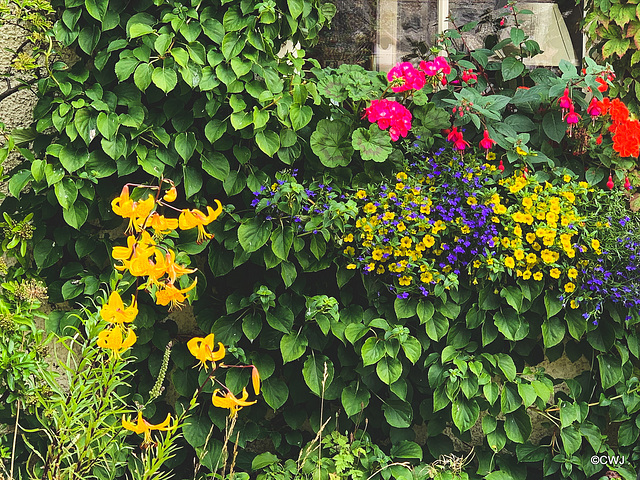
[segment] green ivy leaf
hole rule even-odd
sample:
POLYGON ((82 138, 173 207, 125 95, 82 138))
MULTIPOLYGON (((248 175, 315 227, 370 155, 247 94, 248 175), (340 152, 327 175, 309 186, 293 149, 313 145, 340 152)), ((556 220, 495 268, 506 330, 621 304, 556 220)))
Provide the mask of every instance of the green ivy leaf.
POLYGON ((516 385, 511 383, 507 383, 502 387, 501 398, 501 409, 502 413, 510 413, 518 409, 522 405, 522 400, 520 396, 516 385))
POLYGON ((266 154, 271 158, 277 152, 280 147, 280 137, 276 132, 268 130, 264 130, 257 133, 255 137, 256 142, 259 148, 266 154))
POLYGON ((604 59, 605 59, 613 55, 614 53, 618 55, 619 59, 623 57, 629 48, 631 40, 627 38, 610 38, 602 47, 602 55, 604 59))
POLYGON ((341 400, 344 410, 348 417, 351 417, 361 412, 368 406, 370 398, 370 392, 361 382, 353 381, 341 392, 341 400))
POLYGON ((624 377, 620 359, 608 354, 601 354, 597 356, 602 388, 604 391, 612 387, 619 383, 624 381, 624 377))
POLYGON ((544 320, 542 327, 543 342, 545 347, 549 348, 559 344, 564 339, 565 333, 565 325, 559 318, 555 316, 544 320))
POLYGON ((152 75, 152 80, 154 84, 161 90, 166 93, 170 92, 172 90, 176 87, 177 83, 177 75, 176 71, 171 68, 168 68, 164 63, 163 66, 154 68, 152 75))
POLYGON ((431 340, 435 341, 439 341, 447 332, 449 328, 449 320, 440 313, 436 313, 430 320, 426 322, 425 329, 427 334, 431 340))
POLYGON ((68 209, 63 210, 63 217, 66 223, 77 230, 85 223, 88 217, 88 207, 84 201, 80 200, 81 201, 77 201, 68 209))
POLYGON ((271 377, 263 381, 261 385, 261 393, 266 403, 274 410, 276 410, 281 407, 285 403, 289 396, 289 390, 285 381, 279 378, 271 377))
POLYGON ((301 129, 305 127, 311 120, 313 115, 313 111, 311 107, 307 105, 302 105, 295 103, 290 108, 289 112, 289 116, 291 120, 291 124, 292 128, 296 131, 301 129))
POLYGON ((270 221, 264 221, 259 218, 255 217, 239 226, 238 231, 238 240, 245 252, 250 253, 256 251, 264 245, 270 237, 272 229, 272 225, 270 221))
POLYGON ((83 290, 84 286, 79 280, 69 280, 63 284, 61 291, 64 300, 69 300, 75 298, 81 294, 83 290))
POLYGON ((152 81, 152 75, 155 68, 149 63, 142 63, 136 67, 134 74, 134 82, 137 87, 142 91, 144 91, 148 88, 152 81))
POLYGON ((183 160, 188 161, 192 156, 195 150, 197 143, 194 132, 183 132, 178 134, 175 138, 175 148, 177 152, 183 160))
POLYGON ((582 436, 580 432, 576 426, 571 425, 561 429, 560 434, 561 439, 563 448, 567 456, 571 456, 580 449, 582 442, 582 436))
POLYGON ((400 344, 408 360, 414 365, 419 359, 422 353, 422 346, 419 340, 414 337, 410 336, 400 344))
POLYGON ((103 21, 105 17, 107 10, 108 4, 108 0, 85 0, 85 4, 87 12, 94 18, 99 21, 103 21))
POLYGON ((523 443, 527 441, 531 433, 532 429, 531 419, 527 413, 525 408, 522 407, 514 412, 505 414, 505 419, 504 428, 507 438, 516 443, 523 443))
POLYGON ((525 339, 529 332, 529 323, 521 316, 517 314, 513 309, 505 308, 504 312, 496 312, 494 315, 494 324, 507 340, 514 341, 519 341, 525 339))
POLYGON ((83 150, 72 150, 70 147, 66 146, 60 150, 59 158, 60 162, 65 169, 70 173, 72 173, 84 166, 87 163, 89 156, 88 152, 83 150))
POLYGON ((392 358, 385 356, 377 362, 376 367, 376 372, 378 376, 385 384, 389 385, 393 383, 399 379, 402 373, 402 363, 396 358, 392 358))
POLYGON ((60 205, 65 209, 69 209, 73 205, 77 198, 78 194, 78 190, 74 181, 71 178, 67 177, 54 185, 54 191, 60 205))
POLYGON ((246 34, 240 34, 236 32, 228 32, 224 37, 222 43, 222 51, 224 58, 228 61, 232 58, 238 56, 243 50, 247 40, 246 34))
POLYGON ((435 309, 433 305, 430 301, 420 300, 416 308, 417 314, 419 318, 421 325, 425 323, 430 320, 433 316, 435 309))
POLYGON ((385 354, 385 348, 383 343, 376 337, 369 337, 362 346, 360 353, 363 361, 363 365, 366 366, 374 364, 381 360, 385 354))
POLYGON ((390 399, 383 403, 382 408, 386 420, 392 427, 399 428, 409 428, 411 425, 413 417, 413 411, 410 403, 397 399, 390 399))
POLYGON ((118 115, 115 113, 111 113, 99 112, 97 119, 97 128, 100 133, 106 138, 110 140, 116 135, 119 126, 118 115))
POLYGON ((302 335, 298 332, 284 335, 280 341, 280 348, 284 364, 299 358, 305 353, 308 344, 306 336, 302 335))
POLYGON ((545 133, 550 139, 554 141, 559 142, 564 138, 566 132, 567 126, 566 122, 563 121, 561 113, 557 111, 553 110, 546 113, 543 118, 542 123, 543 129, 545 133))
MULTIPOLYGON (((21 192, 32 178, 30 170, 23 169, 17 172, 12 175, 8 183, 8 189, 11 195, 17 198, 19 198, 21 192)), ((0 173, 2 171, 0 168, 0 173)))
POLYGON ((459 395, 452 403, 452 419, 457 428, 462 432, 469 430, 475 424, 479 417, 480 409, 476 399, 467 399, 464 395, 459 395))
POLYGON ((284 226, 280 225, 275 229, 271 235, 272 249, 273 253, 279 258, 283 260, 287 260, 291 248, 293 244, 294 234, 293 229, 290 225, 284 226))
POLYGON ((558 299, 556 294, 550 291, 546 291, 544 298, 544 302, 547 314, 547 318, 551 318, 561 311, 562 307, 562 302, 558 299))
POLYGON ((319 396, 330 387, 334 376, 334 367, 332 361, 327 357, 323 355, 312 354, 308 355, 303 367, 302 371, 305 382, 312 392, 318 396, 319 396))
POLYGON ((203 180, 199 170, 191 166, 183 165, 183 174, 185 191, 185 195, 186 199, 190 198, 201 190, 203 184, 203 180))

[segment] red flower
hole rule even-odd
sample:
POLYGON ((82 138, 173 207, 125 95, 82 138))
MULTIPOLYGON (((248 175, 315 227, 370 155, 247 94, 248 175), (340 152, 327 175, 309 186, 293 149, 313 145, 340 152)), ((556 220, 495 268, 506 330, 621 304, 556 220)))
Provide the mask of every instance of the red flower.
POLYGON ((631 185, 629 180, 627 176, 625 176, 625 179, 624 188, 628 190, 629 192, 631 189, 631 185))
POLYGON ((611 103, 609 98, 605 97, 602 101, 598 101, 596 102, 597 106, 601 111, 601 115, 606 115, 609 111, 609 110, 611 103))
POLYGON ((627 120, 627 121, 617 124, 613 136, 613 149, 622 157, 638 157, 640 154, 640 122, 637 120, 627 120))
POLYGON ((402 79, 402 84, 392 87, 392 91, 396 93, 411 90, 419 90, 424 87, 426 81, 424 72, 417 69, 409 62, 397 63, 388 73, 387 78, 390 83, 397 79, 402 79))
POLYGON ((489 137, 489 132, 485 129, 483 133, 483 138, 479 143, 480 147, 489 150, 496 141, 490 138, 489 137))
POLYGON ((564 114, 564 110, 568 109, 574 104, 569 96, 569 89, 565 88, 563 96, 558 101, 560 106, 564 114))
POLYGON ((503 164, 503 160, 501 159, 499 163, 498 169, 502 172, 506 169, 505 168, 503 164))
POLYGON ((607 91, 608 87, 608 85, 606 81, 602 78, 598 77, 594 80, 601 85, 597 87, 600 92, 604 92, 607 91))
POLYGON ((596 139, 596 143, 597 145, 601 145, 603 140, 602 138, 602 134, 600 134, 596 139))
POLYGON ((574 107, 575 106, 571 105, 568 113, 565 118, 567 123, 570 125, 576 124, 578 123, 581 116, 577 114, 574 110, 574 107))
POLYGON ((388 127, 390 135, 393 141, 397 141, 400 136, 405 137, 411 127, 412 114, 408 110, 398 102, 386 99, 380 100, 373 100, 368 108, 365 109, 365 114, 370 122, 374 123, 376 122, 381 130, 386 130, 388 127))
POLYGON ((474 73, 472 69, 468 69, 470 70, 464 70, 462 75, 462 79, 463 81, 469 83, 471 79, 472 80, 477 80, 477 74, 474 73))
POLYGON ((613 178, 612 180, 612 175, 610 174, 607 184, 606 184, 607 186, 610 190, 613 189, 614 185, 613 178))
POLYGON ((614 123, 618 123, 623 122, 628 119, 629 115, 629 110, 623 102, 616 98, 612 101, 610 105, 609 112, 614 123))
POLYGON ((602 114, 602 110, 598 105, 600 102, 599 103, 595 97, 593 97, 587 109, 587 113, 594 119, 602 114))

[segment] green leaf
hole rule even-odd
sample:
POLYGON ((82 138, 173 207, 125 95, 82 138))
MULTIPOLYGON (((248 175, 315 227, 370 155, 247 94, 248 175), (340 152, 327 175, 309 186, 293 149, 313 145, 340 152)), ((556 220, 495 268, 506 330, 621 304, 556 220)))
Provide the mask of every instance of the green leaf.
POLYGON ((273 454, 269 452, 265 452, 256 456, 253 460, 251 467, 253 471, 257 470, 262 469, 270 465, 272 465, 280 461, 278 457, 273 454))
POLYGON ((304 364, 302 371, 305 382, 312 392, 318 396, 321 396, 330 386, 333 380, 334 374, 334 367, 332 361, 327 357, 323 355, 317 355, 314 353, 308 356, 304 364))
POLYGON ((175 148, 177 152, 183 160, 188 161, 194 153, 197 143, 194 132, 183 132, 178 134, 175 138, 175 148))
POLYGON ((344 410, 348 417, 351 417, 361 412, 368 406, 370 398, 370 392, 361 382, 354 381, 344 389, 341 394, 341 400, 344 410))
POLYGON ((393 399, 383 402, 382 409, 387 423, 393 427, 398 428, 409 428, 411 425, 413 417, 413 411, 410 403, 401 400, 393 399))
POLYGON ((532 429, 531 419, 527 413, 525 408, 522 407, 514 412, 505 414, 505 420, 504 427, 507 438, 517 443, 523 443, 527 441, 531 433, 532 429))
POLYGON ((464 432, 472 428, 475 424, 479 417, 480 409, 476 399, 467 399, 464 395, 459 395, 452 403, 452 419, 457 428, 462 432, 464 432))
POLYGON ((624 376, 622 370, 620 359, 608 354, 601 354, 597 356, 600 374, 602 389, 605 390, 614 386, 619 383, 624 381, 624 376))
POLYGON ((517 387, 519 395, 522 397, 524 407, 529 407, 536 400, 538 396, 534 387, 530 384, 520 383, 517 387))
POLYGON ((545 347, 549 348, 559 344, 564 339, 565 333, 565 327, 563 322, 557 317, 550 317, 552 318, 545 319, 542 325, 542 329, 543 341, 545 347))
POLYGON ((78 190, 74 181, 71 178, 67 177, 54 185, 54 191, 60 205, 65 209, 69 209, 73 204, 76 200, 78 195, 78 190))
POLYGON ((517 385, 510 383, 506 383, 503 387, 501 394, 501 409, 502 413, 510 413, 518 409, 522 405, 522 400, 518 392, 517 385))
POLYGON ((136 67, 134 74, 134 83, 141 91, 145 91, 149 86, 151 84, 154 67, 149 63, 142 63, 136 67))
POLYGON ((80 46, 81 50, 90 55, 91 55, 93 51, 97 45, 100 39, 101 33, 101 29, 95 25, 91 25, 86 27, 82 28, 78 37, 78 45, 80 46))
POLYGON ((517 371, 513 359, 509 355, 502 353, 498 353, 494 355, 497 359, 498 367, 501 369, 505 376, 509 381, 515 381, 517 371))
MULTIPOLYGON (((231 124, 235 130, 240 130, 245 128, 250 125, 253 121, 253 116, 252 112, 246 112, 236 112, 231 114, 230 119, 231 124)), ((269 133, 274 133, 273 131, 269 133)))
POLYGON ((210 175, 215 178, 222 181, 226 179, 229 176, 230 170, 229 162, 223 154, 218 152, 205 152, 201 157, 203 170, 210 175))
POLYGON ((562 302, 558 299, 556 294, 550 291, 546 291, 544 298, 544 302, 547 314, 547 318, 551 318, 561 311, 562 307, 562 302))
POLYGON ((433 316, 435 309, 433 305, 430 301, 420 300, 416 308, 417 314, 419 318, 421 324, 423 324, 430 320, 433 316))
POLYGON ((391 139, 388 133, 380 129, 376 124, 372 124, 369 129, 359 128, 352 133, 352 147, 356 150, 360 151, 361 156, 363 160, 372 160, 376 162, 384 162, 392 152, 391 139))
POLYGON ((304 5, 304 0, 287 0, 287 4, 289 9, 289 11, 294 20, 295 19, 296 19, 302 14, 304 5))
POLYGON ((154 42, 154 48, 159 55, 165 55, 171 44, 174 38, 174 34, 163 33, 163 34, 158 35, 154 42))
POLYGON ((191 166, 183 165, 183 174, 185 191, 185 195, 186 199, 190 198, 201 190, 203 184, 203 180, 199 170, 191 166))
POLYGON ((506 81, 513 79, 519 76, 523 73, 525 66, 521 61, 514 57, 506 57, 502 62, 501 70, 502 74, 503 80, 506 81))
POLYGON ((293 244, 293 237, 294 239, 293 228, 290 226, 284 226, 280 225, 271 233, 272 250, 275 255, 283 260, 287 260, 291 248, 293 244))
POLYGON ((546 135, 552 140, 559 143, 564 137, 567 129, 567 124, 563 121, 561 113, 555 110, 546 113, 543 118, 542 123, 543 129, 546 135))
POLYGON ((276 410, 284 404, 289 396, 289 390, 285 381, 279 378, 269 377, 261 383, 261 393, 266 403, 274 410, 276 410))
POLYGON ((134 23, 129 26, 129 36, 131 39, 143 36, 154 32, 154 28, 149 25, 141 23, 134 23))
POLYGON ((70 147, 66 146, 60 150, 59 158, 60 162, 65 169, 70 173, 72 173, 84 166, 87 163, 89 156, 88 152, 83 150, 72 150, 70 147))
POLYGON ((277 152, 280 147, 280 137, 276 132, 268 130, 257 132, 255 139, 258 146, 264 153, 271 157, 277 152))
POLYGON ((80 200, 75 202, 67 211, 67 209, 63 210, 63 217, 66 223, 77 230, 85 223, 88 217, 88 207, 84 201, 80 200))
POLYGON ((110 140, 116 135, 118 128, 119 124, 118 115, 115 113, 111 113, 99 112, 97 119, 97 128, 100 133, 106 138, 110 140))
POLYGON ((247 39, 246 35, 235 32, 228 32, 224 37, 222 43, 222 52, 226 60, 228 61, 232 58, 238 56, 242 51, 246 43, 247 39))
POLYGON ((378 376, 385 384, 389 385, 393 383, 399 379, 402 373, 402 363, 396 358, 392 358, 385 356, 377 362, 376 367, 376 372, 378 376))
MULTIPOLYGON (((30 170, 25 169, 12 174, 10 179, 8 183, 8 189, 11 195, 17 198, 19 198, 21 192, 32 178, 30 170)), ((2 171, 0 167, 0 174, 2 171)))
POLYGON ((75 298, 81 294, 83 290, 84 286, 80 280, 69 280, 63 284, 61 291, 64 300, 69 300, 75 298))
POLYGON ((211 119, 205 127, 205 135, 208 141, 212 144, 223 136, 227 129, 227 122, 219 119, 211 119))
POLYGON ((383 342, 376 337, 369 337, 362 346, 360 352, 363 362, 363 366, 371 365, 376 363, 384 357, 385 353, 385 347, 383 342))
POLYGON ((163 67, 158 67, 154 68, 152 75, 152 80, 154 84, 161 90, 166 93, 167 93, 175 88, 177 84, 177 75, 176 71, 171 68, 166 67, 163 63, 163 67))
POLYGON ((494 383, 490 383, 483 386, 483 391, 484 395, 489 403, 493 405, 499 396, 500 392, 498 385, 494 383))
POLYGON ((108 4, 108 0, 85 0, 85 4, 87 12, 94 18, 99 21, 103 21, 105 17, 107 10, 108 4))
POLYGON ((449 328, 449 320, 439 313, 436 313, 430 320, 426 322, 425 329, 427 334, 431 340, 438 341, 446 334, 449 328))
POLYGON ((394 301, 394 308, 396 315, 399 319, 410 318, 416 315, 417 302, 412 299, 408 299, 396 298, 394 301))
POLYGON ((414 337, 410 336, 400 344, 408 360, 414 365, 419 359, 421 355, 422 351, 422 346, 419 340, 414 337))
POLYGON ((578 428, 574 425, 570 425, 570 426, 562 428, 560 432, 560 437, 562 441, 562 445, 565 452, 568 457, 572 455, 579 450, 582 443, 582 436, 578 428))
POLYGON ((299 358, 305 353, 308 343, 306 337, 297 333, 291 333, 283 336, 280 341, 280 348, 284 364, 299 358))
POLYGON ((507 339, 511 341, 519 341, 525 338, 529 332, 529 324, 524 318, 511 309, 505 308, 504 313, 500 312, 496 312, 494 315, 494 324, 505 337, 507 339))
POLYGON ((610 38, 602 47, 602 55, 604 59, 608 58, 615 53, 621 58, 623 57, 629 48, 631 40, 627 38, 610 38))
POLYGON ((500 296, 506 299, 507 303, 518 313, 521 313, 523 298, 522 290, 517 286, 513 286, 503 287, 500 293, 500 296))
POLYGON ((256 251, 264 245, 271 235, 272 225, 270 221, 264 221, 260 218, 254 217, 247 222, 241 225, 238 229, 238 240, 245 252, 250 253, 256 251))
POLYGON ((313 152, 319 157, 322 164, 329 168, 333 168, 339 166, 346 166, 350 161, 353 154, 353 149, 350 143, 348 126, 343 122, 339 120, 333 120, 323 119, 318 122, 316 130, 312 133, 310 143, 313 152))
POLYGON ((294 318, 293 314, 289 308, 279 306, 272 314, 271 310, 266 313, 266 318, 268 323, 273 329, 277 330, 286 334, 290 333, 294 322, 294 318))
POLYGON ((296 103, 291 106, 289 112, 289 116, 291 120, 291 124, 292 128, 296 131, 301 129, 307 125, 312 119, 313 111, 311 107, 307 105, 300 105, 296 103))

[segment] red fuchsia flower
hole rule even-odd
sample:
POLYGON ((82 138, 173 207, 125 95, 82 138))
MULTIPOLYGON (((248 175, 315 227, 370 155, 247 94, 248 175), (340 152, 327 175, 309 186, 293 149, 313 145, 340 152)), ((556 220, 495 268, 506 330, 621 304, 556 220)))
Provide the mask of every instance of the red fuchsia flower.
POLYGON ((564 115, 566 110, 568 110, 571 106, 572 108, 573 103, 570 97, 569 96, 569 89, 565 88, 563 95, 558 101, 559 104, 562 110, 562 114, 564 115))
POLYGON ((462 79, 463 81, 469 83, 471 79, 472 80, 477 80, 477 74, 474 73, 472 69, 468 69, 470 70, 464 70, 462 75, 462 79))
POLYGON ((448 134, 447 141, 454 143, 463 138, 463 136, 462 132, 458 131, 456 126, 455 128, 455 126, 450 130, 448 129, 443 132, 448 134))
POLYGON ((593 120, 602 114, 602 110, 599 105, 600 101, 599 103, 595 97, 593 97, 587 109, 587 113, 591 116, 593 120))
POLYGON ((504 26, 505 22, 505 20, 506 19, 502 18, 499 23, 501 27, 504 26))
POLYGON ((625 176, 625 179, 624 188, 629 191, 631 190, 631 185, 629 180, 627 176, 625 176))
POLYGON ((503 160, 501 159, 499 163, 498 169, 502 172, 506 169, 505 168, 503 164, 503 160))
POLYGON ((489 134, 488 130, 485 129, 483 133, 483 138, 479 143, 480 147, 486 149, 484 150, 488 150, 492 148, 492 145, 496 143, 496 141, 490 138, 489 139, 489 134))
POLYGON ((403 83, 399 85, 392 87, 392 91, 396 93, 411 90, 419 90, 424 87, 426 81, 424 72, 417 69, 409 62, 403 62, 395 65, 388 73, 387 78, 390 83, 397 79, 402 79, 403 83))
POLYGON ((610 174, 607 184, 606 184, 607 186, 610 190, 613 189, 614 185, 613 178, 612 180, 612 175, 610 174))
POLYGON ((388 127, 390 135, 393 141, 397 141, 400 136, 405 137, 411 127, 412 114, 408 110, 398 102, 386 99, 380 100, 373 100, 368 108, 365 109, 365 114, 370 122, 377 123, 381 130, 386 130, 388 127))
POLYGON ((572 104, 569 109, 569 113, 567 114, 565 118, 566 122, 570 125, 576 124, 578 123, 581 116, 575 112, 574 107, 572 104))

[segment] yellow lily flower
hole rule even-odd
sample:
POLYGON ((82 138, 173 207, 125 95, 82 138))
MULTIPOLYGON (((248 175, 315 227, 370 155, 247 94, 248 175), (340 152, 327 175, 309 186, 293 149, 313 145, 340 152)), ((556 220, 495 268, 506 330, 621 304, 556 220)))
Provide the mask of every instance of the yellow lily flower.
POLYGON ((256 367, 252 365, 252 382, 254 391, 256 395, 259 395, 260 391, 260 378, 259 373, 256 367))
POLYGON ((149 445, 152 443, 151 436, 151 431, 153 430, 166 431, 171 429, 170 423, 171 419, 171 415, 168 413, 166 418, 161 424, 155 425, 151 424, 142 417, 142 413, 140 410, 138 413, 137 423, 135 424, 127 420, 123 414, 122 420, 122 426, 126 429, 138 434, 144 434, 144 441, 143 445, 149 445))
POLYGON ((152 227, 157 234, 165 234, 169 232, 178 228, 178 219, 172 218, 167 218, 162 215, 160 215, 156 212, 154 212, 149 219, 147 223, 148 226, 152 227))
POLYGON ((197 277, 190 286, 181 290, 177 289, 173 284, 167 284, 161 289, 156 292, 156 304, 164 306, 171 304, 169 309, 170 311, 177 307, 181 307, 186 298, 184 294, 195 288, 197 281, 197 277))
POLYGON ((121 358, 121 354, 132 346, 136 342, 137 338, 133 329, 129 328, 126 329, 127 335, 125 340, 123 342, 122 332, 120 327, 109 330, 104 330, 99 333, 97 344, 99 347, 111 350, 117 359, 121 358))
POLYGON ((171 284, 173 284, 177 278, 183 275, 193 273, 198 269, 190 269, 183 266, 175 263, 176 256, 174 250, 170 250, 165 254, 166 262, 166 272, 169 278, 171 284))
POLYGON ((162 199, 168 202, 172 202, 176 200, 177 196, 177 191, 175 186, 172 186, 165 194, 162 199))
POLYGON ((127 247, 114 247, 112 251, 112 255, 114 259, 122 261, 123 265, 116 265, 115 268, 120 271, 126 270, 130 270, 133 276, 144 276, 148 268, 148 260, 156 251, 155 242, 146 230, 142 232, 140 240, 137 243, 135 237, 131 235, 127 239, 127 247))
POLYGON ((230 409, 230 416, 232 417, 236 416, 238 411, 244 407, 255 404, 258 401, 246 401, 248 393, 244 387, 242 396, 239 400, 229 391, 223 396, 218 395, 219 389, 214 390, 212 397, 212 404, 217 407, 230 409))
POLYGON ((135 202, 129 198, 129 188, 125 185, 122 190, 120 196, 116 197, 111 203, 113 212, 124 218, 129 218, 129 224, 127 230, 129 232, 140 229, 139 224, 141 224, 144 220, 151 212, 155 206, 155 199, 151 194, 144 200, 140 202, 135 202))
POLYGON ((130 306, 126 308, 124 306, 123 301, 118 291, 114 291, 110 294, 108 302, 100 309, 100 316, 108 322, 121 325, 121 324, 133 322, 138 313, 137 303, 134 295, 132 295, 132 302, 130 306))
POLYGON ((200 362, 201 366, 207 367, 206 362, 211 361, 215 367, 215 362, 224 358, 225 354, 225 346, 220 342, 218 342, 218 350, 214 352, 214 334, 208 334, 205 338, 199 337, 192 338, 187 342, 187 346, 191 354, 200 362))
POLYGON ((209 239, 213 238, 213 235, 206 232, 204 226, 216 220, 222 211, 222 204, 217 200, 215 200, 217 207, 214 211, 210 206, 207 206, 207 215, 196 209, 190 210, 186 209, 182 210, 178 220, 180 229, 187 230, 196 227, 198 228, 198 234, 197 243, 201 244, 205 238, 209 239))

